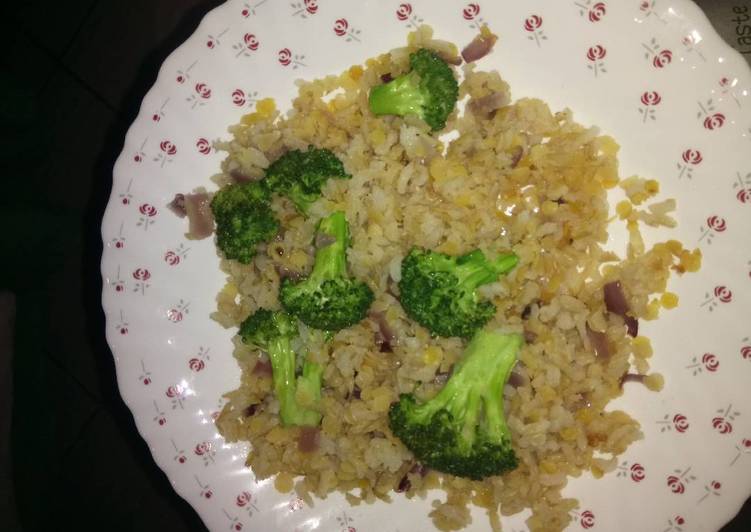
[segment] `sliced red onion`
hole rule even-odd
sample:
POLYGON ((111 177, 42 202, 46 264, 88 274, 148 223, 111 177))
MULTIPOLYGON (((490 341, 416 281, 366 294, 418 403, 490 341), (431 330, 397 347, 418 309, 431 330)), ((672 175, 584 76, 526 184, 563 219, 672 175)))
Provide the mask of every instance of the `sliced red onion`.
POLYGON ((318 449, 319 445, 319 441, 320 431, 319 427, 301 427, 298 439, 298 450, 305 453, 309 453, 318 449))
POLYGON ((393 352, 393 347, 398 344, 398 338, 393 330, 389 325, 383 312, 375 311, 370 311, 369 316, 376 324, 379 327, 374 336, 374 341, 381 352, 393 352))
POLYGON ((262 359, 259 359, 256 363, 252 371, 252 375, 263 376, 272 376, 273 373, 272 368, 270 361, 262 359))
POLYGON ((587 336, 597 357, 603 360, 607 360, 611 357, 611 353, 607 335, 603 332, 596 331, 590 328, 588 324, 586 326, 587 336))
POLYGON ((234 169, 229 172, 234 181, 238 183, 245 183, 250 182, 259 181, 264 178, 261 174, 257 177, 251 177, 244 173, 239 169, 234 169))
POLYGON ((497 39, 497 36, 491 34, 486 36, 481 33, 478 35, 462 50, 461 55, 467 63, 471 63, 480 59, 487 55, 492 49, 497 39))
POLYGON ((214 219, 210 204, 210 199, 208 193, 185 194, 185 209, 189 222, 189 226, 188 237, 194 239, 203 239, 208 237, 213 234, 214 228, 214 219))
POLYGON ((628 314, 630 309, 620 281, 613 281, 604 285, 603 288, 604 299, 607 310, 622 317, 627 325, 627 330, 628 334, 634 337, 638 334, 638 320, 628 314))
POLYGON ((629 382, 636 382, 644 384, 647 375, 640 374, 624 373, 620 380, 620 387, 623 387, 624 383, 629 382))
POLYGON ((498 92, 494 92, 487 95, 470 101, 468 105, 469 108, 475 115, 487 118, 496 111, 502 107, 508 104, 508 99, 505 94, 498 92))
POLYGON ((185 205, 185 195, 181 193, 177 193, 174 198, 167 206, 168 209, 179 217, 183 218, 187 215, 185 205))

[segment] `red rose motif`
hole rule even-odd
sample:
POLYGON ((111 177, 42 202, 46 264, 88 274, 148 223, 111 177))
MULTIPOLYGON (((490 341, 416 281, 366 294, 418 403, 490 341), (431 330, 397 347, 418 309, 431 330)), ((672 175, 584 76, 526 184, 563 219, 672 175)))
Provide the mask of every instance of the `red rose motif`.
POLYGON ((118 292, 123 292, 124 290, 124 286, 122 283, 119 283, 115 284, 115 290, 118 292))
POLYGON ((239 107, 243 106, 246 102, 245 95, 244 91, 238 88, 232 92, 232 103, 239 107))
POLYGON ((184 83, 185 79, 186 78, 182 75, 178 75, 176 78, 176 81, 180 84, 184 83))
POLYGON ((678 515, 676 516, 675 516, 674 520, 677 525, 681 525, 685 524, 685 520, 682 516, 678 515))
POLYGON ((144 385, 148 385, 152 382, 150 378, 151 377, 144 377, 142 382, 143 382, 144 385))
POLYGON ((580 518, 580 524, 584 529, 588 529, 594 526, 595 522, 595 516, 590 510, 586 510, 581 513, 580 518))
POLYGON ((172 142, 168 140, 165 140, 160 143, 160 150, 170 156, 172 156, 176 154, 176 147, 172 142))
POLYGON ((167 418, 162 417, 158 418, 158 423, 161 427, 162 426, 166 424, 166 419, 167 418))
POLYGON ((723 434, 727 434, 732 433, 733 428, 731 423, 723 417, 719 416, 712 419, 712 426, 718 433, 723 434))
POLYGON ((642 1, 640 5, 640 10, 645 12, 649 10, 650 6, 649 2, 645 0, 646 1, 642 1))
POLYGON ((606 5, 602 2, 596 2, 590 9, 588 13, 588 17, 591 22, 597 22, 601 20, 605 16, 606 12, 606 5))
POLYGON ((751 346, 747 345, 741 348, 740 353, 743 359, 747 360, 751 360, 751 346))
POLYGON ((252 499, 252 496, 250 492, 244 491, 243 490, 236 498, 236 505, 239 507, 243 507, 250 503, 252 499))
POLYGON ((411 4, 407 3, 402 3, 396 11, 396 15, 399 21, 403 21, 408 19, 412 12, 412 8, 411 4))
POLYGON ((203 492, 203 496, 207 499, 209 499, 212 497, 213 493, 211 490, 205 490, 207 491, 203 492))
POLYGON ((707 223, 708 227, 714 231, 719 232, 724 232, 726 229, 726 224, 725 220, 721 217, 714 215, 707 218, 707 223))
POLYGON ((739 191, 736 195, 737 199, 742 203, 747 203, 751 202, 751 188, 746 188, 739 190, 739 191))
POLYGON ((732 301, 732 293, 727 287, 723 286, 717 286, 714 290, 714 294, 721 302, 726 303, 732 301))
POLYGON ((157 209, 152 205, 147 203, 143 203, 139 208, 140 213, 144 215, 150 217, 154 217, 157 213, 157 209))
POLYGON ((700 150, 688 149, 682 153, 682 159, 688 164, 697 165, 701 163, 703 159, 700 150))
POLYGON ((710 353, 705 353, 702 357, 702 362, 708 371, 712 372, 716 372, 719 367, 719 360, 714 354, 710 353))
POLYGON ((193 358, 189 360, 189 368, 194 371, 198 372, 204 369, 205 365, 204 361, 197 358, 193 358))
POLYGON ((311 14, 315 14, 317 12, 318 8, 317 0, 304 0, 304 4, 307 12, 311 14))
POLYGON ((134 159, 135 162, 140 163, 142 160, 142 156, 140 154, 136 154, 133 159, 134 159))
POLYGON ((346 35, 348 27, 348 23, 346 19, 340 18, 335 21, 333 29, 334 33, 338 36, 342 36, 346 35))
POLYGON ((118 249, 120 249, 124 247, 124 242, 122 241, 118 241, 117 243, 116 241, 115 247, 118 249))
POLYGON ((211 151, 211 146, 208 140, 204 138, 199 138, 196 143, 196 146, 199 152, 204 155, 208 155, 211 151))
POLYGON ((686 432, 689 427, 689 423, 685 415, 680 414, 676 414, 673 418, 673 424, 677 432, 682 433, 686 432))
POLYGON ((667 479, 667 484, 671 491, 676 494, 683 494, 685 491, 685 487, 680 478, 671 475, 667 479))
POLYGON ((165 393, 166 397, 173 398, 181 396, 183 391, 181 386, 179 385, 173 385, 169 386, 165 393))
POLYGON ((636 463, 631 466, 630 470, 630 474, 631 478, 634 482, 640 482, 645 479, 645 475, 646 476, 644 467, 640 463, 636 463))
POLYGON ((726 77, 724 77, 720 79, 719 84, 722 87, 726 87, 730 84, 730 80, 726 77))
POLYGON ((236 522, 234 526, 234 530, 238 531, 238 532, 242 530, 243 526, 243 524, 239 522, 236 522))
POLYGON ((206 45, 209 49, 213 49, 215 45, 214 41, 212 40, 208 40, 206 44, 206 45))
POLYGON ((120 327, 119 331, 121 335, 125 335, 128 334, 129 330, 127 327, 120 327))
POLYGON ((538 29, 542 26, 543 19, 538 15, 532 15, 525 19, 524 25, 524 29, 529 32, 533 32, 538 29))
POLYGON ((706 117, 703 123, 704 127, 709 130, 720 129, 718 128, 722 127, 725 121, 725 116, 721 113, 715 113, 706 117))
POLYGON ((183 318, 183 314, 180 310, 176 309, 170 309, 167 314, 167 318, 171 321, 175 323, 182 321, 183 318))
POLYGON ((205 441, 196 445, 194 449, 194 453, 199 456, 201 456, 210 452, 211 450, 211 443, 209 442, 205 442, 205 441))
POLYGON ((661 96, 655 91, 645 91, 641 96, 641 102, 645 105, 650 106, 654 106, 658 105, 661 101, 661 96))
POLYGON ((712 489, 717 490, 721 489, 722 485, 720 482, 715 480, 716 481, 712 481, 710 485, 711 485, 712 489))
POLYGON ((195 91, 201 98, 205 99, 209 99, 211 95, 211 89, 204 83, 197 83, 195 87, 195 91))
POLYGON ((476 16, 480 13, 480 6, 475 3, 470 3, 463 9, 462 14, 464 19, 469 20, 474 20, 476 16))
POLYGON ((243 40, 247 48, 253 51, 257 50, 259 46, 259 42, 254 34, 246 33, 243 38, 243 40))
POLYGON ((160 114, 156 113, 155 112, 152 116, 152 121, 157 122, 159 122, 161 118, 160 114))
POLYGON ((142 268, 137 268, 132 274, 133 278, 140 281, 144 281, 149 280, 151 276, 150 272, 146 269, 142 268))
POLYGON ((672 59, 672 52, 669 50, 662 50, 656 54, 653 59, 652 63, 655 68, 662 68, 666 66, 671 63, 672 59))
POLYGON ((601 45, 596 45, 589 48, 587 52, 587 59, 593 62, 602 59, 606 56, 606 49, 601 45))
POLYGON ((180 256, 173 251, 169 251, 165 254, 164 258, 165 262, 171 266, 172 266, 176 265, 180 263, 180 256))
POLYGON ((180 455, 177 459, 177 460, 180 464, 184 464, 186 461, 186 457, 184 455, 180 455))
POLYGON ((741 442, 743 446, 747 448, 751 448, 751 439, 743 439, 742 442, 741 442))
POLYGON ((278 53, 278 62, 284 66, 288 66, 291 62, 291 51, 287 48, 282 48, 278 53))
POLYGON ((246 8, 241 11, 241 15, 245 18, 247 18, 250 14, 250 10, 246 8))

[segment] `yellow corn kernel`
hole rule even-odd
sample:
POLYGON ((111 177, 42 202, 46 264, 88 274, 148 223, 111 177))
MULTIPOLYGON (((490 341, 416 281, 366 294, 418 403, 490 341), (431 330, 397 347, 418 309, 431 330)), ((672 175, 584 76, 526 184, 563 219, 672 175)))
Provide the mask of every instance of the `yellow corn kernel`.
POLYGON ((356 81, 360 79, 362 77, 363 71, 362 67, 358 65, 353 65, 348 71, 349 77, 354 80, 356 81))
POLYGON ((563 440, 568 441, 575 441, 578 436, 578 431, 575 427, 571 426, 572 427, 567 427, 561 430, 560 434, 563 440))
POLYGON ((645 378, 644 383, 649 390, 657 392, 662 390, 664 386, 664 379, 662 375, 658 373, 652 373, 645 378))
POLYGON ((558 208, 558 204, 555 202, 549 200, 545 200, 541 207, 541 211, 543 215, 548 216, 552 216, 557 212, 558 208))
POLYGON ((286 493, 292 491, 294 485, 294 481, 293 477, 288 473, 282 472, 277 475, 274 482, 274 485, 277 490, 282 493, 286 493))
POLYGON ((612 189, 618 184, 619 180, 618 175, 609 174, 601 178, 602 186, 606 189, 612 189))
POLYGON ((374 146, 378 146, 384 143, 386 139, 386 134, 381 128, 377 128, 370 132, 370 141, 374 146))
POLYGON ((539 465, 541 471, 547 474, 554 474, 558 472, 558 466, 553 462, 546 460, 542 460, 539 465))
POLYGON ((256 104, 256 112, 263 117, 268 117, 272 115, 276 111, 276 107, 275 102, 273 98, 266 98, 259 100, 256 104))
POLYGON ((653 320, 658 318, 659 314, 660 304, 660 300, 655 298, 648 303, 644 319, 649 320, 653 320))
POLYGON ((652 179, 645 181, 645 189, 648 194, 652 196, 658 194, 660 189, 659 182, 653 179, 652 179))
POLYGON ((578 421, 586 423, 590 422, 593 418, 593 413, 591 408, 581 408, 575 412, 575 417, 578 421))
POLYGON ((672 309, 678 306, 679 298, 677 294, 670 292, 666 292, 660 297, 660 302, 663 308, 668 309, 672 309))
POLYGON ((622 220, 626 219, 631 213, 633 209, 632 204, 629 200, 621 200, 616 206, 616 212, 622 220))
POLYGON ((642 336, 638 336, 632 340, 632 344, 634 355, 638 358, 644 359, 649 358, 653 355, 653 350, 649 338, 642 336))
POLYGON ((429 346, 425 351, 423 355, 423 361, 426 365, 430 366, 434 365, 438 363, 442 360, 443 356, 443 352, 441 348, 436 346, 429 346))

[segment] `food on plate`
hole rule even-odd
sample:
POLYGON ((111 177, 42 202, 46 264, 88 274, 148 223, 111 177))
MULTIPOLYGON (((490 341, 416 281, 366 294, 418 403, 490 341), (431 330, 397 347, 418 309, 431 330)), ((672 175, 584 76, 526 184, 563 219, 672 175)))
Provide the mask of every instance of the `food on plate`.
POLYGON ((306 152, 296 149, 290 150, 273 162, 266 170, 262 183, 268 190, 288 197, 301 212, 305 213, 310 205, 320 197, 322 187, 329 178, 342 179, 352 178, 345 171, 341 161, 328 149, 319 149, 309 146, 306 152))
POLYGON ((496 71, 481 71, 474 62, 457 68, 442 58, 458 56, 454 45, 436 39, 425 25, 409 35, 407 45, 320 80, 302 82, 288 114, 279 113, 273 100, 263 99, 230 130, 231 139, 215 145, 228 153, 214 182, 221 187, 214 200, 237 197, 241 220, 215 210, 222 270, 228 275, 212 317, 226 328, 241 328, 232 352, 242 370, 240 386, 230 393, 216 424, 226 440, 251 442, 247 463, 259 480, 273 477, 276 488, 308 501, 342 490, 351 504, 391 501, 395 496, 426 497, 429 489, 441 489, 446 496, 432 503, 431 520, 442 531, 467 527, 472 503, 486 510, 492 529, 500 529, 500 517, 531 508, 527 524, 533 530, 564 529, 578 501, 561 495, 569 477, 589 472, 597 478, 616 468, 619 454, 642 436, 637 420, 608 404, 623 393, 623 383, 636 380, 655 392, 662 387, 662 376, 650 372, 650 339, 637 333, 639 320, 655 320, 663 309, 674 308, 677 297, 666 290, 670 274, 697 271, 702 255, 673 239, 651 244, 673 225, 674 200, 660 200, 656 181, 633 177, 619 182, 616 141, 575 122, 569 109, 553 113, 542 100, 523 98, 512 101, 507 84, 496 71), (445 99, 434 108, 436 94, 415 98, 427 78, 445 99), (621 228, 627 244, 605 249, 610 232, 621 228), (624 197, 612 216, 607 194, 624 197), (326 291, 327 279, 344 290, 344 298, 326 291), (238 238, 224 250, 220 233, 238 238))
POLYGON ((321 365, 305 360, 298 376, 297 371, 297 355, 292 344, 298 337, 298 329, 296 319, 283 312, 259 309, 240 324, 239 335, 244 343, 263 350, 267 353, 271 366, 274 395, 279 404, 279 418, 284 425, 315 426, 319 424, 321 416, 317 409, 321 394, 321 381, 323 369, 321 365))
POLYGON ((211 207, 216 223, 216 240, 217 246, 226 259, 233 259, 245 264, 249 263, 255 255, 257 246, 273 237, 279 229, 279 224, 269 204, 270 196, 266 188, 255 182, 233 184, 223 188, 216 193, 211 201, 211 207))
POLYGON ((364 319, 373 300, 373 292, 366 283, 350 278, 347 273, 347 260, 346 253, 349 242, 349 227, 343 212, 338 211, 319 221, 315 242, 316 251, 314 264, 310 275, 300 280, 284 279, 280 287, 279 300, 284 309, 301 320, 305 324, 318 329, 333 332, 349 327, 364 319))
POLYGON ((386 83, 373 87, 369 95, 370 110, 376 115, 414 115, 420 117, 434 130, 440 130, 444 128, 448 116, 455 109, 458 93, 458 85, 451 67, 434 52, 423 48, 412 53, 409 58, 411 70, 386 83))
POLYGON ((494 283, 500 275, 509 271, 518 263, 518 257, 512 253, 501 255, 491 261, 479 249, 458 257, 414 247, 401 262, 401 278, 399 282, 400 302, 408 316, 436 335, 448 337, 454 336, 469 338, 495 315, 497 309, 490 301, 480 300, 477 290, 480 286, 494 283))
POLYGON ((397 402, 391 405, 389 412, 389 427, 423 465, 439 471, 470 479, 481 480, 516 468, 518 461, 511 442, 511 434, 505 419, 503 399, 503 388, 510 376, 523 340, 521 334, 507 334, 481 330, 470 341, 460 359, 455 363, 452 374, 438 394, 420 405, 413 394, 402 394, 397 402))

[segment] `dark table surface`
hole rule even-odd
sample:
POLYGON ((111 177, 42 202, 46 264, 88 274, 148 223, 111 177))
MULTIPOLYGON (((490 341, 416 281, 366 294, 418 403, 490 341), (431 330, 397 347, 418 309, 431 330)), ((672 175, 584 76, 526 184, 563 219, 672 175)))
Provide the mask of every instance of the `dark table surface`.
MULTIPOLYGON (((72 0, 21 2, 6 10, 0 100, 3 136, 0 145, 5 191, 0 197, 0 221, 4 230, 0 242, 0 289, 16 294, 13 415, 11 437, 13 506, 0 505, 0 530, 64 530, 91 523, 103 530, 173 531, 204 530, 204 525, 188 504, 173 492, 169 482, 154 463, 118 393, 112 357, 104 339, 104 320, 100 305, 100 221, 110 190, 112 165, 121 148, 126 129, 137 113, 141 98, 154 81, 161 61, 192 33, 205 12, 222 2, 215 0, 72 0)), ((751 511, 748 506, 724 531, 751 531, 751 511)), ((703 2, 720 16, 732 20, 732 7, 746 2, 703 2)), ((8 487, 7 477, 0 486, 0 500, 8 487)))

